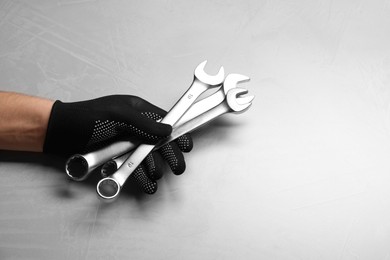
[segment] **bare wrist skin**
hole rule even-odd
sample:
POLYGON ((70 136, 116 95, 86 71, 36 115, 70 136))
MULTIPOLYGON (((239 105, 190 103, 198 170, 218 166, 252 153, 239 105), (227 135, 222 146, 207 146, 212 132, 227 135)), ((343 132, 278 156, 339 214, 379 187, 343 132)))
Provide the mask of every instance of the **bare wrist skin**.
POLYGON ((47 127, 51 111, 54 102, 55 101, 43 98, 30 96, 23 94, 8 92, 0 92, 0 150, 30 151, 35 152, 42 152, 46 134, 47 127))

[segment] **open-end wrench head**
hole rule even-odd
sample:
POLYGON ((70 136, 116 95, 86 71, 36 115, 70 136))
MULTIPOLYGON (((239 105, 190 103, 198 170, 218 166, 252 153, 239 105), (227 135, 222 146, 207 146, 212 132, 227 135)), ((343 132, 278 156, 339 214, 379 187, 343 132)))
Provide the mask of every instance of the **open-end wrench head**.
POLYGON ((243 95, 247 94, 248 92, 249 91, 243 88, 236 88, 229 90, 226 97, 227 101, 227 102, 231 110, 235 113, 242 113, 246 111, 252 105, 251 101, 253 100, 254 96, 250 96, 240 97, 243 95), (247 100, 249 102, 242 102, 243 100, 247 100), (244 99, 242 100, 238 101, 240 100, 238 99, 244 99))
POLYGON ((226 94, 230 91, 229 90, 236 88, 239 83, 247 82, 251 79, 249 77, 241 74, 231 74, 227 75, 223 84, 223 89, 225 94, 226 94))
POLYGON ((207 61, 208 60, 205 60, 197 66, 194 73, 194 77, 201 82, 207 85, 213 86, 217 86, 222 84, 224 81, 225 76, 224 69, 221 65, 221 67, 216 75, 210 75, 205 72, 205 69, 204 71, 207 61))

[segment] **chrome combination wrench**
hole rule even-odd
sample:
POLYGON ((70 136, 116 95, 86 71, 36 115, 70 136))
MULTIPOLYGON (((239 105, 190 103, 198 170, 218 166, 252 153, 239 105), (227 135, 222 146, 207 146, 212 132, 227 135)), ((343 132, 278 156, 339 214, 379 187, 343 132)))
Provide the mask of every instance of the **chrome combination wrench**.
MULTIPOLYGON (((241 88, 237 88, 237 84, 249 81, 249 77, 238 74, 229 74, 226 78, 223 84, 223 87, 210 96, 194 104, 191 108, 179 121, 174 127, 172 133, 168 138, 161 141, 157 146, 155 150, 168 143, 187 133, 192 132, 205 124, 226 113, 235 113, 237 114, 245 112, 250 106, 254 96, 246 96, 244 97, 240 96, 249 92, 241 88), (236 95, 236 98, 231 97, 227 99, 228 93, 233 89, 239 89, 239 91, 232 92, 228 95, 236 95), (203 103, 204 107, 197 106, 195 105, 203 103), (204 110, 206 106, 208 109, 204 110), (194 113, 189 113, 191 111, 194 113)), ((101 171, 102 176, 106 177, 115 172, 130 155, 130 152, 110 160, 103 164, 101 171)))
POLYGON ((185 123, 179 126, 174 129, 174 134, 158 143, 156 146, 145 145, 140 145, 120 167, 116 172, 107 177, 100 180, 97 186, 97 193, 104 201, 112 201, 117 198, 124 183, 134 170, 142 161, 152 149, 157 149, 166 143, 171 141, 180 136, 199 127, 223 114, 230 112, 237 113, 241 113, 247 110, 251 106, 254 96, 241 97, 249 92, 245 89, 241 88, 236 88, 237 83, 249 80, 248 77, 237 74, 229 74, 224 83, 226 85, 235 87, 230 87, 223 100, 220 104, 185 123))

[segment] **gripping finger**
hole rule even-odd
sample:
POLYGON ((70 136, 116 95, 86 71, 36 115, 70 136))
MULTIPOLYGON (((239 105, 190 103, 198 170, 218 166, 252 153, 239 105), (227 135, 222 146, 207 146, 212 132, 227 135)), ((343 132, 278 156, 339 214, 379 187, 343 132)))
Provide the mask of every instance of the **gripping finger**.
POLYGON ((186 133, 188 134, 185 134, 176 139, 175 141, 181 151, 186 153, 190 152, 193 148, 193 141, 191 136, 190 133, 186 133))
POLYGON ((161 154, 170 167, 172 171, 175 175, 179 175, 183 173, 185 170, 186 166, 183 154, 182 153, 176 142, 170 142, 162 147, 158 150, 161 154))
MULTIPOLYGON (((177 138, 175 141, 181 151, 186 153, 191 151, 193 147, 193 141, 190 133, 187 133, 177 138)), ((161 113, 151 112, 142 112, 141 114, 155 121, 161 120, 166 113, 163 109, 161 113)))
POLYGON ((139 187, 146 193, 148 194, 152 194, 156 192, 157 190, 157 181, 156 183, 153 179, 152 181, 147 175, 144 167, 141 163, 135 170, 131 176, 136 182, 139 187))
POLYGON ((152 152, 148 154, 148 155, 144 160, 147 173, 146 173, 151 180, 156 180, 160 179, 163 175, 164 164, 164 160, 159 152, 152 152))

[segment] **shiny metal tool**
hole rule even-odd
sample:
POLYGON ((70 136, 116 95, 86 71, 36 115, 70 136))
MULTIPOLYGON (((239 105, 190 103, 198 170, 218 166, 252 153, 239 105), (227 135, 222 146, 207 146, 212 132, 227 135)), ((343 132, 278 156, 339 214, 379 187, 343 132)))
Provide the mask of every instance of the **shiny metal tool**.
MULTIPOLYGON (((176 128, 177 134, 180 135, 184 134, 186 132, 196 128, 212 120, 221 115, 229 112, 236 113, 241 113, 247 110, 251 106, 251 102, 255 96, 251 96, 241 97, 241 96, 248 93, 247 89, 239 88, 235 88, 230 90, 226 96, 225 100, 217 106, 194 119, 176 128)), ((118 197, 122 186, 120 186, 124 184, 123 180, 121 174, 123 174, 122 169, 128 167, 127 163, 132 162, 131 160, 127 159, 119 169, 118 171, 108 177, 105 178, 100 181, 97 186, 97 192, 100 197, 106 201, 112 201, 118 197)), ((156 149, 157 148, 167 142, 172 141, 172 139, 168 138, 164 140, 160 144, 156 145, 156 149)), ((131 173, 125 176, 127 178, 131 173)), ((129 157, 131 159, 134 154, 129 157)), ((136 153, 138 149, 134 152, 136 153)))
MULTIPOLYGON (((65 172, 72 180, 79 181, 85 180, 93 170, 111 160, 125 154, 134 149, 140 144, 140 142, 132 141, 120 141, 111 144, 98 150, 84 154, 74 154, 68 159, 65 165, 65 172)), ((224 98, 224 92, 222 89, 207 97, 197 102, 189 108, 187 112, 180 118, 176 125, 182 124, 210 109, 220 103, 224 98)), ((218 83, 224 76, 223 66, 216 76, 211 76, 204 73, 204 68, 207 62, 208 61, 204 61, 195 69, 195 78, 198 77, 203 80, 209 80, 210 83, 218 83)), ((191 99, 195 101, 197 93, 187 93, 184 95, 192 95, 191 99)), ((222 83, 218 84, 214 87, 219 87, 222 83)), ((196 79, 194 85, 198 84, 196 79)))
MULTIPOLYGON (((189 88, 161 121, 163 123, 174 125, 185 113, 193 104, 198 97, 207 90, 219 87, 224 81, 224 70, 222 66, 217 75, 212 76, 205 73, 204 68, 207 62, 205 61, 199 64, 195 70, 193 82, 189 88)), ((120 191, 123 185, 131 174, 151 151, 155 148, 156 145, 140 144, 131 155, 115 173, 99 181, 97 185, 97 194, 103 199, 107 201, 111 201, 118 197, 120 191)))
MULTIPOLYGON (((202 114, 207 113, 213 113, 208 111, 224 102, 227 94, 230 90, 236 88, 238 84, 249 81, 249 77, 239 74, 229 74, 226 78, 221 89, 209 96, 195 103, 175 125, 171 134, 167 139, 163 140, 161 144, 159 143, 155 150, 186 133, 193 131, 214 118, 205 116, 202 114)), ((130 153, 128 153, 103 163, 101 170, 101 176, 106 177, 112 174, 122 165, 125 160, 129 157, 130 153)), ((252 96, 239 97, 239 100, 244 104, 249 104, 253 98, 252 96)))

